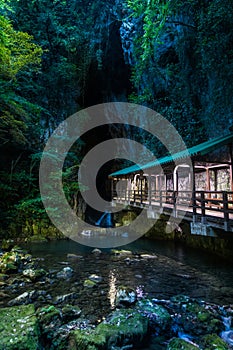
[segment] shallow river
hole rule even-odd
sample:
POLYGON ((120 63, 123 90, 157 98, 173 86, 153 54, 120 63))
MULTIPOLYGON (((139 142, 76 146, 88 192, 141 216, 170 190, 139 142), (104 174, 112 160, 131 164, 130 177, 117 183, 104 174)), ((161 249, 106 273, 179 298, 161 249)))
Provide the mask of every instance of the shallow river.
POLYGON ((130 250, 133 255, 113 255, 110 250, 102 249, 102 254, 98 255, 92 253, 93 248, 83 246, 72 241, 60 241, 47 243, 33 244, 28 247, 34 257, 41 257, 40 265, 53 272, 62 270, 66 265, 71 267, 74 271, 73 278, 66 280, 56 280, 54 284, 47 286, 52 297, 76 291, 78 295, 77 303, 89 319, 95 322, 105 316, 114 305, 114 300, 116 289, 120 284, 135 288, 138 294, 160 299, 167 299, 174 295, 182 294, 219 304, 233 304, 233 265, 223 261, 218 257, 171 242, 155 242, 144 239, 140 239, 130 245, 124 246, 118 249, 130 250), (84 287, 83 283, 92 273, 102 277, 102 281, 93 289, 84 287), (66 254, 75 254, 81 256, 77 259, 68 259, 66 254))

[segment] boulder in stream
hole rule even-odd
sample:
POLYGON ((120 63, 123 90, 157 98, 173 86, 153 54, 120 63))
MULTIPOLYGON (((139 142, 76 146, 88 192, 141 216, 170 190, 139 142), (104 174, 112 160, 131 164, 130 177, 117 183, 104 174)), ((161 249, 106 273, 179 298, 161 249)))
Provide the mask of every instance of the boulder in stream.
POLYGON ((171 317, 169 313, 166 308, 153 302, 152 300, 148 299, 145 298, 138 301, 136 305, 137 310, 144 316, 146 316, 149 320, 150 326, 156 333, 160 333, 162 331, 166 330, 171 323, 171 317))
POLYGON ((103 349, 110 350, 118 347, 123 348, 129 348, 133 349, 137 344, 137 348, 141 343, 142 345, 148 330, 148 320, 135 310, 131 309, 124 309, 113 312, 107 319, 107 320, 101 323, 93 330, 76 330, 71 333, 70 340, 71 347, 68 349, 70 350, 74 348, 81 350, 91 349, 94 350, 103 349))
POLYGON ((116 306, 124 306, 131 305, 135 303, 137 299, 137 295, 135 290, 133 288, 125 286, 119 286, 117 290, 116 295, 115 302, 116 306))

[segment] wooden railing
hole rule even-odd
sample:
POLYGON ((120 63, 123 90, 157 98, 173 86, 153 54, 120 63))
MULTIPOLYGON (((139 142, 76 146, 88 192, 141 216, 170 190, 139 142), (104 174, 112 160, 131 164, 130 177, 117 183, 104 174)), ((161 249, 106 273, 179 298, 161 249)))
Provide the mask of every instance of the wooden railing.
POLYGON ((214 216, 217 212, 222 214, 221 216, 224 221, 225 229, 228 226, 229 220, 233 220, 233 192, 221 191, 178 191, 166 190, 156 191, 154 190, 149 192, 146 190, 122 190, 112 194, 113 201, 126 203, 133 206, 145 207, 170 208, 174 210, 186 210, 188 207, 193 214, 194 218, 197 216, 201 216, 201 220, 204 224, 207 216, 214 216))

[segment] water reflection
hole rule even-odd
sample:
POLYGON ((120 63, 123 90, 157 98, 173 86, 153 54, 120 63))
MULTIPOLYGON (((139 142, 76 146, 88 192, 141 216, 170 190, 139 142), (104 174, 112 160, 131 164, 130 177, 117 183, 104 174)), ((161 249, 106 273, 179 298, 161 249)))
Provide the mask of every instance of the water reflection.
POLYGON ((115 270, 110 270, 109 277, 109 288, 108 297, 110 301, 111 309, 114 309, 115 307, 115 302, 117 290, 116 283, 117 279, 116 277, 115 270))

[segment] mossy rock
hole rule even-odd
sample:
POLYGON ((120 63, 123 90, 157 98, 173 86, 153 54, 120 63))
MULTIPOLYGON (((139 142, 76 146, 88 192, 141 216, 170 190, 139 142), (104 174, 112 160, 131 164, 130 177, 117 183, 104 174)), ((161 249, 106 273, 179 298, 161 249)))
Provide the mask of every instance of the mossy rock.
POLYGON ((73 337, 75 338, 76 348, 80 350, 97 350, 107 349, 111 350, 115 347, 121 347, 129 345, 138 346, 143 343, 143 341, 148 331, 148 320, 135 310, 131 309, 126 309, 122 310, 117 310, 109 317, 107 321, 100 323, 94 330, 82 331, 84 330, 73 331, 73 337))
POLYGON ((9 272, 9 273, 13 272, 17 272, 21 262, 21 256, 17 252, 13 252, 12 251, 4 253, 0 259, 0 270, 2 273, 6 273, 9 272))
POLYGON ((34 305, 30 304, 14 307, 4 308, 0 309, 0 349, 9 350, 37 350, 39 346, 39 331, 38 322, 35 313, 34 305))
POLYGON ((111 252, 112 253, 115 255, 120 256, 131 256, 132 254, 133 253, 129 250, 122 250, 112 249, 111 252))
POLYGON ((93 350, 106 349, 105 345, 106 343, 106 338, 104 334, 100 335, 95 333, 91 330, 76 330, 73 334, 73 335, 69 341, 69 344, 68 349, 71 350, 75 349, 82 350, 93 350))
POLYGON ((195 350, 200 348, 182 339, 178 338, 173 338, 169 343, 167 347, 167 350, 195 350))
POLYGON ((35 236, 31 236, 27 238, 27 243, 30 242, 30 243, 34 242, 33 243, 48 242, 48 241, 44 236, 38 235, 33 235, 35 236))
POLYGON ((89 279, 86 279, 83 284, 84 287, 91 288, 95 287, 97 284, 97 283, 89 279))
POLYGON ((203 349, 208 350, 227 350, 229 349, 227 344, 216 334, 210 334, 203 336, 200 340, 200 344, 203 349))
POLYGON ((43 269, 37 269, 29 268, 31 269, 27 269, 23 271, 23 275, 26 277, 27 277, 32 281, 36 281, 43 277, 47 274, 45 270, 43 269))
POLYGON ((157 329, 158 330, 164 330, 168 327, 171 322, 171 317, 169 313, 164 307, 153 302, 152 300, 148 299, 143 299, 139 301, 138 301, 136 307, 138 311, 149 319, 150 326, 157 329))
POLYGON ((62 309, 63 321, 70 321, 76 319, 80 316, 81 312, 81 309, 77 306, 69 305, 65 305, 62 309))
POLYGON ((37 310, 37 314, 40 324, 42 328, 46 327, 49 323, 54 322, 61 319, 61 314, 59 310, 54 306, 53 305, 49 305, 45 307, 43 307, 37 310))
POLYGON ((204 304, 203 305, 196 302, 188 302, 187 304, 183 304, 182 309, 182 315, 179 321, 182 325, 184 331, 190 334, 197 336, 201 336, 207 334, 215 333, 219 333, 224 330, 224 326, 222 321, 219 316, 212 311, 204 304))

